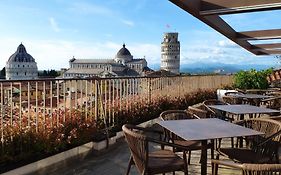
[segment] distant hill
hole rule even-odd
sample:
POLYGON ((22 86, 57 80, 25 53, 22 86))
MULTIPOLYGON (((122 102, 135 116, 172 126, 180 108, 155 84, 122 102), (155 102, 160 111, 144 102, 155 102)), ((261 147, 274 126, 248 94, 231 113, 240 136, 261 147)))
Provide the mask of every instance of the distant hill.
POLYGON ((206 64, 202 63, 197 63, 193 64, 189 64, 183 65, 181 67, 181 72, 186 73, 196 74, 209 73, 217 73, 228 74, 237 72, 243 70, 248 70, 253 69, 260 70, 267 69, 273 67, 270 65, 260 65, 256 64, 246 65, 237 65, 217 63, 210 63, 206 64))
MULTIPOLYGON (((267 69, 273 67, 272 65, 261 65, 257 64, 239 65, 230 64, 218 63, 203 63, 197 62, 199 63, 196 63, 181 65, 181 69, 180 71, 181 73, 200 74, 206 74, 213 73, 228 74, 235 73, 242 70, 248 70, 253 69, 260 70, 267 69)), ((159 70, 161 66, 157 65, 151 65, 151 69, 152 68, 155 70, 159 70)))

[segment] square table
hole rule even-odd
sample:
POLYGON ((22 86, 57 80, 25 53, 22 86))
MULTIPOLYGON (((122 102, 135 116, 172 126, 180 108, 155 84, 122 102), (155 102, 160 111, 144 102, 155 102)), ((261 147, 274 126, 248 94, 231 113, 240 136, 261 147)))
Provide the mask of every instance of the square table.
POLYGON ((223 138, 249 136, 265 134, 260 132, 247 128, 228 122, 215 118, 209 118, 207 119, 200 119, 178 120, 172 120, 162 121, 158 122, 158 124, 175 134, 183 139, 188 140, 201 141, 202 145, 201 158, 202 156, 201 165, 201 175, 207 175, 207 141, 210 140, 223 138))
POLYGON ((261 114, 276 113, 280 113, 280 111, 279 110, 271 109, 263 107, 254 106, 252 105, 240 104, 238 105, 208 105, 208 107, 218 110, 237 115, 241 115, 241 118, 239 119, 243 119, 245 114, 261 114))
POLYGON ((228 95, 234 97, 239 98, 246 99, 251 103, 256 105, 259 106, 260 100, 261 100, 273 97, 273 96, 264 95, 256 94, 246 94, 239 93, 235 94, 230 94, 228 95))
POLYGON ((272 96, 265 95, 255 94, 246 94, 238 93, 240 94, 236 93, 238 94, 229 94, 229 96, 237 97, 241 98, 254 99, 264 99, 274 97, 272 96))

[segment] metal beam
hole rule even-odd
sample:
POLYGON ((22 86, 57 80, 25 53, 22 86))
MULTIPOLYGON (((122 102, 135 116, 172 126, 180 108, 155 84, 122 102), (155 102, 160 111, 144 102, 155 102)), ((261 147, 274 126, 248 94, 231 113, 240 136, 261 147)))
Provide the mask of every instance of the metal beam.
POLYGON ((277 39, 281 39, 281 29, 273 29, 271 30, 262 30, 254 31, 238 32, 237 35, 237 39, 240 40, 260 40, 277 39))
POLYGON ((276 10, 281 9, 281 0, 202 0, 201 3, 200 11, 200 15, 216 15, 233 14, 238 13, 253 12, 271 10, 276 10))

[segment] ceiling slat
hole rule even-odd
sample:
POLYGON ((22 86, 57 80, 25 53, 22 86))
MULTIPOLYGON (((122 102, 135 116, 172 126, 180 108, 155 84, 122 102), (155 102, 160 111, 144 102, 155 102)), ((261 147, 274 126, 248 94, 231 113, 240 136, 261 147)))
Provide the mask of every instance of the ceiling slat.
POLYGON ((256 48, 269 49, 281 48, 281 43, 272 43, 268 44, 257 44, 253 45, 253 48, 256 48))
POLYGON ((277 39, 281 39, 281 29, 272 29, 270 30, 258 30, 254 31, 238 32, 237 35, 237 39, 242 40, 260 40, 277 39))
POLYGON ((281 9, 281 0, 232 0, 234 1, 228 0, 202 0, 201 2, 200 15, 217 15, 232 14, 249 12, 253 12, 271 10, 276 10, 281 9))

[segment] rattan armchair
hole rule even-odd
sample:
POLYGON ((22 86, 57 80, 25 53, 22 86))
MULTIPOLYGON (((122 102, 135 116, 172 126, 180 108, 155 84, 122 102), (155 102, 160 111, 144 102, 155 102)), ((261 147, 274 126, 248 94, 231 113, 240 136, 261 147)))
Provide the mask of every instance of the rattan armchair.
MULTIPOLYGON (((254 118, 236 122, 236 123, 245 127, 253 129, 264 133, 264 135, 239 138, 238 137, 236 147, 226 148, 220 148, 217 155, 216 159, 219 159, 219 156, 222 155, 234 161, 241 163, 278 163, 279 160, 278 155, 278 148, 280 144, 280 140, 281 124, 280 122, 275 120, 269 119, 254 118), (242 141, 247 144, 243 147, 242 141)), ((217 170, 217 167, 214 168, 217 170)))
POLYGON ((185 175, 188 175, 188 171, 185 151, 182 158, 175 154, 173 151, 169 150, 161 149, 153 151, 150 150, 150 144, 157 144, 161 146, 162 149, 165 146, 176 147, 180 149, 185 149, 179 145, 177 145, 159 140, 150 137, 142 133, 148 131, 146 128, 138 127, 133 125, 125 124, 122 128, 131 153, 131 155, 128 166, 127 172, 126 174, 128 175, 132 164, 135 164, 137 169, 140 174, 145 175, 149 175, 163 173, 179 171, 183 171, 185 175))
POLYGON ((208 118, 208 112, 206 111, 204 106, 202 105, 198 106, 189 106, 187 110, 188 112, 197 116, 202 119, 203 118, 208 118))
POLYGON ((211 105, 228 105, 228 104, 222 101, 215 99, 211 99, 209 100, 205 100, 203 103, 203 104, 208 112, 209 118, 218 118, 223 120, 230 121, 230 122, 234 120, 233 117, 231 117, 227 116, 225 112, 218 110, 213 109, 208 106, 211 105))
POLYGON ((232 104, 242 104, 244 103, 243 98, 236 96, 234 95, 238 94, 238 95, 243 93, 237 92, 227 92, 226 91, 225 96, 222 97, 222 98, 225 103, 232 104))
MULTIPOLYGON (((279 110, 281 109, 281 96, 276 96, 274 97, 268 98, 261 100, 261 104, 267 107, 267 108, 279 110)), ((271 115, 280 115, 280 113, 278 114, 279 113, 275 113, 271 115)))
MULTIPOLYGON (((189 153, 188 162, 189 165, 190 163, 191 155, 191 151, 196 150, 200 150, 202 149, 201 142, 199 141, 190 141, 184 140, 171 132, 164 130, 165 134, 165 138, 169 141, 175 144, 183 146, 185 151, 189 153)), ((195 115, 184 110, 169 110, 162 112, 160 115, 160 119, 164 121, 167 120, 172 120, 191 119, 200 119, 199 117, 195 115)), ((207 146, 211 149, 211 157, 214 157, 213 143, 209 143, 207 146)), ((182 152, 183 150, 175 147, 173 149, 174 152, 182 152)))
POLYGON ((238 163, 222 160, 212 160, 212 163, 216 165, 217 166, 221 165, 232 168, 241 170, 241 175, 281 175, 281 164, 260 164, 238 163))

